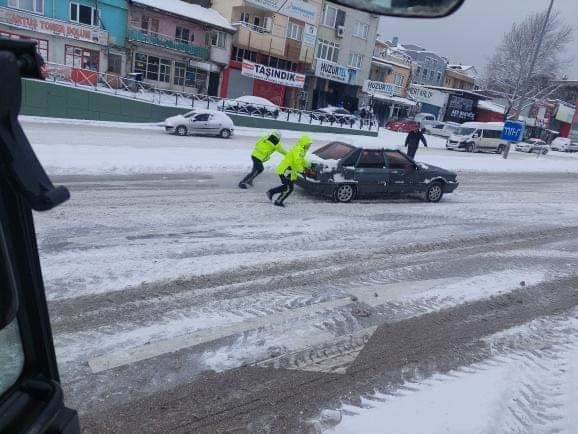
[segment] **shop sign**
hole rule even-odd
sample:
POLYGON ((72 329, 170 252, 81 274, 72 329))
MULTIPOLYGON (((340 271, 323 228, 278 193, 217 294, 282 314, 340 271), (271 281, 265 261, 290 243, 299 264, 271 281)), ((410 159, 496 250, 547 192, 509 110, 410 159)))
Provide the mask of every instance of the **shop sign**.
POLYGON ((347 68, 344 67, 335 63, 319 59, 317 61, 315 75, 318 77, 348 84, 350 81, 350 75, 347 68))
POLYGON ((368 94, 382 96, 387 96, 392 97, 397 91, 397 86, 392 83, 385 83, 378 81, 365 80, 363 86, 363 91, 368 94))
POLYGON ((417 85, 410 85, 408 92, 410 97, 415 101, 431 105, 438 107, 443 107, 447 100, 447 94, 442 92, 417 85))
POLYGON ((0 23, 6 24, 13 27, 33 31, 40 33, 68 38, 103 45, 108 45, 108 32, 101 30, 50 19, 27 13, 4 8, 0 8, 0 23))
POLYGON ((556 118, 559 121, 564 123, 571 124, 575 114, 575 110, 574 108, 570 108, 561 104, 560 104, 557 111, 556 118))
POLYGON ((290 71, 274 68, 244 60, 243 59, 242 68, 242 75, 247 76, 252 78, 286 86, 298 88, 303 88, 305 81, 305 75, 290 71))
POLYGON ((476 102, 478 100, 464 96, 459 96, 454 94, 449 96, 448 105, 446 111, 445 121, 448 121, 461 123, 475 120, 476 102))
POLYGON ((311 47, 315 47, 317 36, 317 27, 313 25, 309 24, 305 24, 303 32, 303 45, 306 46, 311 47))
POLYGON ((246 2, 255 6, 288 16, 309 24, 317 24, 317 17, 318 13, 317 8, 309 4, 302 0, 246 0, 246 2))

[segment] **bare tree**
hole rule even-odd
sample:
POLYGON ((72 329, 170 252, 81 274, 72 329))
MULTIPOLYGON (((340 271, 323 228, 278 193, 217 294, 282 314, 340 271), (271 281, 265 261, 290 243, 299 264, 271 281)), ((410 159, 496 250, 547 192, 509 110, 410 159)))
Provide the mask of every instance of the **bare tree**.
POLYGON ((549 86, 550 80, 560 77, 571 62, 571 58, 565 58, 564 54, 569 45, 573 40, 573 28, 566 23, 559 12, 553 12, 547 25, 542 46, 538 54, 532 76, 528 77, 532 55, 536 47, 540 33, 546 17, 546 11, 530 14, 521 23, 514 23, 510 31, 504 35, 503 41, 489 61, 486 68, 486 84, 488 88, 501 92, 506 96, 508 103, 506 110, 506 118, 510 117, 513 109, 520 98, 520 91, 527 80, 530 99, 546 97, 556 89, 549 86))

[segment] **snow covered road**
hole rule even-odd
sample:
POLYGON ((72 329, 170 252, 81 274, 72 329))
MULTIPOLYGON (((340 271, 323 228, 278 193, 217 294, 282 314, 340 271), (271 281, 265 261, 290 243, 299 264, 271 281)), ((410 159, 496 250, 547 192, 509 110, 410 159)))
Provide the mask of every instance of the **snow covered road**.
MULTIPOLYGON (((460 188, 437 205, 415 200, 363 200, 341 205, 295 192, 282 210, 272 206, 263 193, 279 181, 269 170, 258 178, 253 189, 242 191, 235 186, 249 165, 248 154, 261 130, 239 129, 234 140, 169 136, 154 125, 133 126, 26 119, 23 126, 54 181, 69 186, 73 198, 52 212, 34 215, 59 364, 68 404, 79 410, 85 433, 172 432, 246 432, 305 433, 332 430, 339 433, 520 432, 571 432, 576 423, 578 313, 578 158, 556 153, 538 158, 513 152, 507 161, 495 155, 446 152, 441 139, 431 138, 429 149, 419 149, 419 160, 459 171, 460 188), (466 399, 465 389, 479 392, 466 399)), ((383 131, 378 139, 315 134, 315 146, 339 139, 375 146, 401 145, 405 135, 383 131)), ((299 133, 283 132, 289 145, 299 133)))

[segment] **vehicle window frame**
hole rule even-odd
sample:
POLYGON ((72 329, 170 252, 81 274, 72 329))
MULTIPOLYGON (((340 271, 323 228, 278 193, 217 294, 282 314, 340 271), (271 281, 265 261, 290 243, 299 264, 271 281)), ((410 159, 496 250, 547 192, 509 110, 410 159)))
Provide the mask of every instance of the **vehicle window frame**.
POLYGON ((367 169, 384 170, 387 168, 385 158, 384 151, 381 149, 362 149, 358 157, 355 167, 357 169, 367 169), (359 165, 364 152, 372 152, 381 153, 381 158, 383 162, 383 166, 381 167, 360 167, 359 165))
POLYGON ((393 150, 384 150, 383 154, 385 159, 386 168, 390 169, 391 170, 401 170, 408 171, 414 168, 415 168, 415 164, 410 160, 408 156, 399 151, 393 150), (388 153, 392 153, 397 154, 405 161, 409 164, 404 168, 400 168, 392 167, 389 164, 389 159, 387 155, 388 153))

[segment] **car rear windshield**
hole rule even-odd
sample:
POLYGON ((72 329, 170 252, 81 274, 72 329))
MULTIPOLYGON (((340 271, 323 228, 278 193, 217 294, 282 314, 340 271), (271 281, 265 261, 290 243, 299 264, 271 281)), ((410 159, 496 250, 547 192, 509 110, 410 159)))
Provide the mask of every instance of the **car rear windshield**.
POLYGON ((355 149, 355 147, 343 143, 335 142, 327 145, 314 152, 319 158, 327 160, 331 159, 334 160, 340 160, 351 152, 355 149))

